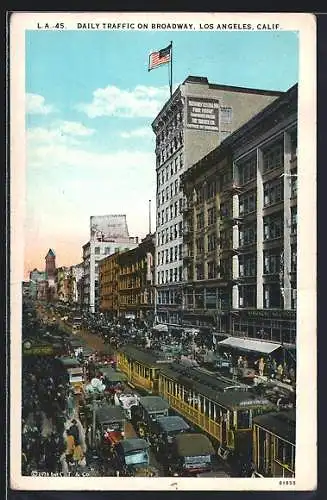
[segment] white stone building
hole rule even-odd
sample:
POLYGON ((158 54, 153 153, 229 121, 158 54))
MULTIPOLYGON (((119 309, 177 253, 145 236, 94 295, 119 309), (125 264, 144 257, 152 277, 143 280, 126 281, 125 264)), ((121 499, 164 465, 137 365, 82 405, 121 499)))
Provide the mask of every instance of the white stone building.
POLYGON ((102 259, 118 251, 125 251, 137 247, 138 243, 138 237, 129 237, 126 215, 116 214, 111 215, 99 216, 91 216, 90 221, 90 241, 83 246, 83 267, 84 271, 83 280, 83 307, 93 313, 98 310, 99 302, 99 296, 98 283, 99 279, 98 268, 98 262, 102 259))

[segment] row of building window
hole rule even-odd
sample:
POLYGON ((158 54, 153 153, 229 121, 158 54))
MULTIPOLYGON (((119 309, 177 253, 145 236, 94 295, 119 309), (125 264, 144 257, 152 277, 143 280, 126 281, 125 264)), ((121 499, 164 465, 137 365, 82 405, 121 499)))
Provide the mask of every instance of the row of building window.
POLYGON ((278 168, 283 168, 284 164, 284 147, 283 142, 279 142, 274 145, 263 151, 263 173, 266 173, 270 171, 274 170, 278 168))
POLYGON ((180 244, 158 252, 157 265, 162 265, 168 263, 174 262, 182 259, 182 244, 180 244))
POLYGON ((284 197, 284 189, 283 176, 282 178, 278 178, 271 181, 265 183, 263 189, 264 187, 264 207, 283 201, 284 197))
MULTIPOLYGON (((283 178, 279 178, 271 181, 266 182, 264 185, 264 208, 269 206, 284 201, 284 189, 283 178)), ((249 191, 239 196, 239 216, 245 216, 248 214, 256 211, 256 191, 249 191)), ((296 178, 292 176, 291 187, 291 198, 295 198, 297 194, 297 185, 296 178)))
POLYGON ((196 189, 195 194, 195 202, 198 203, 202 203, 216 196, 218 189, 217 184, 217 180, 212 180, 210 181, 196 189))
MULTIPOLYGON (((264 238, 265 241, 273 239, 282 238, 284 233, 284 224, 283 213, 278 212, 263 218, 263 222, 264 238)), ((241 226, 239 230, 239 248, 247 245, 255 244, 257 240, 257 229, 255 221, 254 223, 245 226, 241 226)), ((296 234, 297 218, 297 214, 296 207, 292 207, 291 212, 291 233, 296 234)))
POLYGON ((159 231, 157 233, 157 245, 160 246, 165 244, 178 238, 181 238, 182 236, 183 225, 181 221, 179 223, 172 225, 169 227, 165 228, 165 230, 159 231))
POLYGON ((197 263, 195 267, 195 272, 196 280, 215 279, 219 278, 225 280, 229 280, 231 277, 231 267, 229 263, 225 260, 221 260, 219 264, 214 261, 209 261, 205 263, 201 262, 197 263), (205 267, 207 270, 207 276, 205 271, 205 267))
POLYGON ((204 252, 205 238, 207 241, 207 251, 210 252, 215 250, 217 246, 217 238, 216 233, 211 233, 204 237, 200 237, 196 238, 196 246, 197 254, 200 254, 204 252))
POLYGON ((273 342, 295 344, 296 338, 296 326, 295 322, 284 320, 280 321, 266 320, 262 321, 263 327, 259 331, 257 323, 257 318, 254 320, 247 318, 239 320, 233 318, 232 325, 233 336, 238 336, 243 338, 250 337, 273 342))
MULTIPOLYGON (((278 213, 263 217, 264 231, 264 240, 268 240, 283 237, 284 226, 283 213, 278 213)), ((257 226, 255 221, 251 224, 239 226, 239 247, 255 244, 257 240, 257 226)), ((291 234, 296 234, 297 228, 297 207, 291 207, 291 234)), ((215 232, 207 236, 207 244, 208 242, 207 250, 208 252, 213 251, 216 247, 217 241, 215 232)), ((204 251, 204 246, 205 242, 203 237, 198 237, 196 240, 196 244, 197 252, 200 253, 204 251)), ((200 229, 204 227, 204 215, 202 211, 200 214, 197 214, 197 228, 200 229)), ((223 242, 221 238, 220 245, 223 248, 227 242, 223 242)), ((211 221, 215 220, 213 216, 211 221)))
POLYGON ((158 169, 157 174, 157 187, 164 185, 164 184, 170 180, 173 175, 177 174, 177 172, 183 168, 183 157, 182 153, 181 153, 174 158, 171 163, 158 169))
POLYGON ((231 174, 229 171, 225 171, 218 175, 216 179, 210 179, 204 184, 199 187, 195 191, 195 203, 200 204, 211 199, 215 197, 218 192, 223 190, 226 186, 231 180, 231 174))
POLYGON ((171 290, 167 290, 169 291, 161 290, 163 291, 158 291, 157 299, 158 301, 158 305, 175 305, 182 304, 182 295, 181 291, 171 290))
MULTIPOLYGON (((266 284, 263 285, 263 309, 278 309, 283 307, 283 297, 281 291, 281 287, 279 281, 278 282, 266 284)), ((257 307, 257 288, 256 283, 252 285, 241 285, 238 287, 239 297, 239 308, 253 308, 257 307)), ((294 309, 296 308, 296 287, 293 283, 291 298, 291 308, 294 309)))
POLYGON ((157 226, 160 226, 168 222, 173 219, 174 219, 180 214, 183 201, 181 198, 180 200, 175 202, 174 204, 170 204, 170 206, 160 212, 159 210, 157 213, 157 226))
POLYGON ((94 248, 94 254, 97 255, 110 255, 113 253, 117 253, 121 251, 127 251, 131 249, 127 247, 113 247, 115 248, 107 247, 98 247, 98 246, 94 248))
POLYGON ((168 201, 174 196, 179 194, 180 192, 180 180, 178 177, 177 179, 164 189, 158 193, 157 201, 157 205, 159 206, 168 201))
MULTIPOLYGON (((227 261, 222 260, 220 266, 214 261, 209 261, 204 264, 199 262, 196 266, 196 279, 205 279, 205 264, 207 267, 207 279, 214 279, 220 276, 228 276, 230 271, 227 261)), ((263 275, 271 275, 278 274, 283 271, 282 266, 282 261, 281 257, 282 253, 282 248, 275 248, 263 251, 263 275)), ((249 253, 251 254, 240 255, 238 258, 238 272, 239 277, 255 277, 257 274, 257 253, 249 253)), ((296 245, 291 245, 291 255, 290 272, 295 273, 297 269, 297 249, 296 245)), ((197 250, 200 253, 198 246, 197 250)))
MULTIPOLYGON (((267 274, 271 275, 278 274, 282 271, 282 260, 281 256, 283 251, 281 247, 277 247, 279 248, 274 248, 263 251, 263 275, 267 274)), ((239 277, 255 277, 257 274, 257 253, 250 253, 252 254, 241 255, 238 257, 239 267, 239 277)), ((297 266, 297 249, 296 245, 291 245, 291 265, 290 272, 296 272, 297 266)))
POLYGON ((283 212, 278 212, 263 218, 264 240, 274 239, 283 237, 284 229, 284 223, 283 212))
MULTIPOLYGON (((276 143, 262 150, 263 169, 263 173, 267 173, 275 169, 284 167, 284 141, 279 139, 276 143)), ((240 161, 235 164, 235 177, 238 185, 243 185, 256 179, 257 171, 257 158, 255 154, 252 154, 245 159, 240 161)), ((291 158, 297 157, 297 137, 296 133, 291 133, 291 158)))
POLYGON ((163 284, 175 282, 181 282, 183 279, 183 266, 179 266, 179 267, 172 268, 168 270, 167 268, 165 271, 158 271, 157 274, 157 283, 158 285, 163 284))
POLYGON ((254 212, 256 209, 256 192, 254 191, 250 191, 252 192, 247 192, 242 195, 239 196, 239 215, 241 216, 245 216, 250 213, 254 212))
POLYGON ((231 299, 228 293, 222 288, 208 288, 194 289, 184 294, 186 307, 193 308, 220 309, 227 309, 231 308, 231 299))
POLYGON ((161 150, 157 152, 157 165, 161 165, 171 157, 179 148, 183 146, 183 133, 181 130, 176 136, 172 137, 172 138, 169 143, 164 146, 163 146, 161 150))
POLYGON ((168 123, 164 129, 160 130, 156 137, 156 146, 160 146, 165 140, 170 138, 174 131, 182 122, 183 116, 182 111, 178 111, 172 118, 168 123))

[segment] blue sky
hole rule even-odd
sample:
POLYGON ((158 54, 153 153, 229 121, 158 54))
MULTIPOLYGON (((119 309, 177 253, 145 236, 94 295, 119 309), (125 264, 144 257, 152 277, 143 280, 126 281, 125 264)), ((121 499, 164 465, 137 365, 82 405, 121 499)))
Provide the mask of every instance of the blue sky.
POLYGON ((154 139, 150 125, 158 111, 169 96, 168 81, 168 64, 148 73, 147 66, 149 51, 163 48, 173 40, 173 82, 175 87, 189 75, 206 76, 210 82, 231 85, 285 91, 298 81, 298 33, 281 31, 265 32, 216 32, 64 31, 27 31, 26 36, 26 92, 27 164, 26 187, 27 192, 26 221, 26 269, 43 266, 44 256, 49 246, 56 249, 58 265, 70 265, 81 261, 81 245, 88 240, 90 215, 126 212, 131 235, 145 236, 148 226, 148 200, 152 198, 153 218, 155 222, 155 176, 154 139))

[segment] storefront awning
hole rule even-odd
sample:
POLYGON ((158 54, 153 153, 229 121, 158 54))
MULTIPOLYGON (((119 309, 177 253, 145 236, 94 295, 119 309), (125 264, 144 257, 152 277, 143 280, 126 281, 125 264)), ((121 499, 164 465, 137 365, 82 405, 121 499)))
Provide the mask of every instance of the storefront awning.
POLYGON ((164 324, 157 324, 159 325, 155 325, 152 329, 155 331, 168 333, 168 326, 164 324))
POLYGON ((267 354, 269 354, 274 351, 281 347, 281 345, 276 343, 266 342, 248 339, 239 338, 235 337, 229 337, 219 342, 218 341, 218 345, 233 347, 239 349, 249 351, 257 352, 267 354))

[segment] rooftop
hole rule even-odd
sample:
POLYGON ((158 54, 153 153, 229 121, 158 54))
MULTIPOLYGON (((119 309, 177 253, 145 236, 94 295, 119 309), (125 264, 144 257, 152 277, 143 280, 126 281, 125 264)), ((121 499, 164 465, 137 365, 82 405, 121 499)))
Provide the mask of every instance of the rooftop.
POLYGON ((102 406, 97 408, 96 413, 96 417, 99 423, 104 424, 113 422, 124 421, 125 419, 124 413, 123 409, 119 406, 116 406, 104 405, 102 406))
POLYGON ((173 94, 166 102, 152 123, 152 127, 160 116, 169 105, 177 96, 180 91, 181 85, 189 84, 206 85, 209 89, 225 91, 235 92, 264 95, 279 96, 283 95, 285 93, 281 91, 263 89, 259 89, 219 84, 214 83, 210 83, 206 77, 189 75, 177 88, 173 94))
POLYGON ((128 238, 129 234, 126 216, 125 214, 107 214, 109 215, 93 216, 90 217, 90 233, 91 237, 114 238, 128 238))
POLYGON ((190 428, 190 427, 185 421, 182 417, 176 415, 172 416, 167 416, 159 417, 157 420, 158 423, 160 428, 165 432, 172 432, 191 429, 190 428))
POLYGON ((295 445, 296 423, 296 411, 294 410, 275 412, 277 413, 271 413, 258 416, 253 419, 254 423, 274 434, 295 445))
POLYGON ((166 401, 162 398, 158 396, 145 396, 140 398, 140 404, 146 411, 151 412, 163 411, 164 410, 169 409, 169 405, 167 401, 166 401))
POLYGON ((278 96, 282 95, 285 92, 280 91, 265 89, 252 88, 221 84, 211 83, 208 81, 207 77, 195 76, 189 75, 183 82, 183 84, 198 84, 207 85, 210 89, 214 89, 226 91, 249 93, 278 96))
POLYGON ((48 256, 55 257, 55 253, 53 249, 50 248, 48 251, 47 256, 46 254, 46 259, 48 256))
POLYGON ((122 448, 124 452, 124 453, 128 453, 139 450, 144 450, 149 448, 149 444, 146 440, 139 438, 128 438, 128 439, 121 440, 119 444, 122 448))
POLYGON ((198 433, 183 433, 176 436, 175 441, 175 446, 177 453, 181 456, 190 456, 213 455, 214 453, 214 449, 212 443, 206 435, 198 433))

